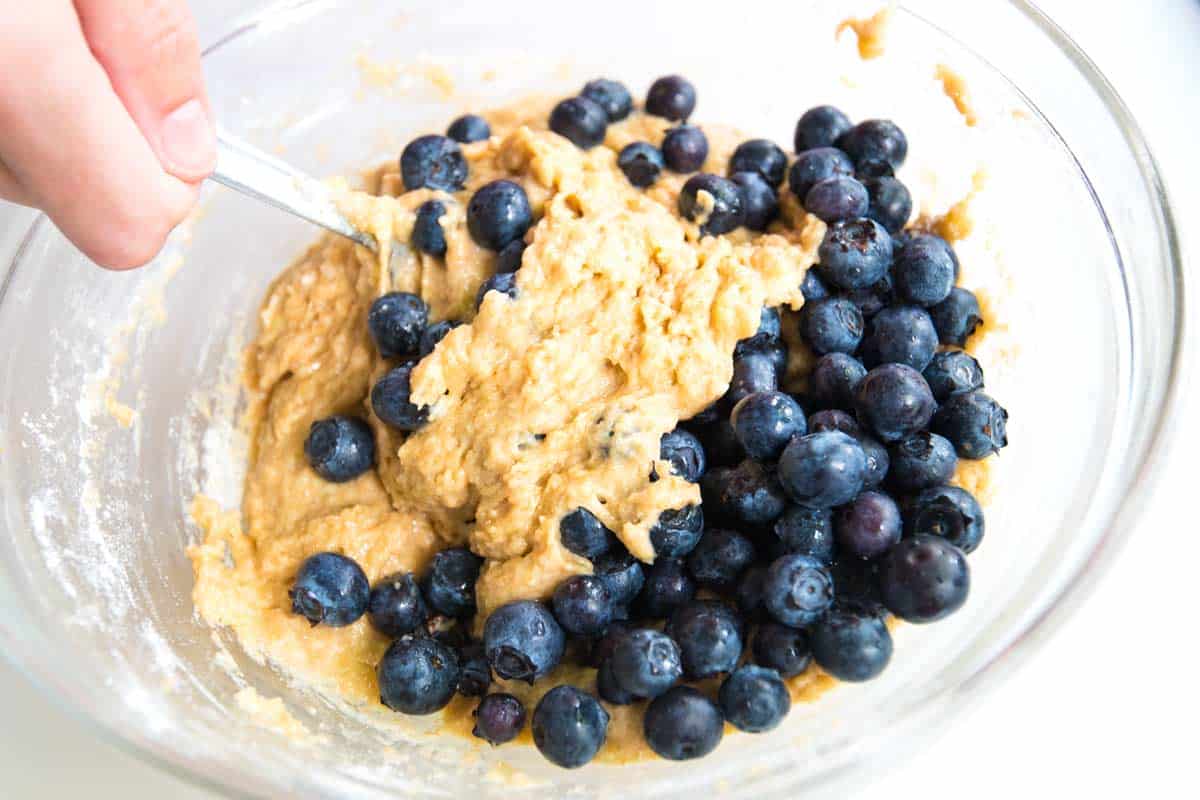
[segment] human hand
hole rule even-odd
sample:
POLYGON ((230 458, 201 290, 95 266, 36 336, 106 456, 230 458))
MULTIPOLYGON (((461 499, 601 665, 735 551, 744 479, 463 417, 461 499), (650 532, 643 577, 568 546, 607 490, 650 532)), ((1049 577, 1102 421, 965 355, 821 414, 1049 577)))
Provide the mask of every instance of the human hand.
POLYGON ((200 64, 200 49, 187 0, 9 0, 0 3, 4 21, 0 28, 0 198, 43 209, 71 241, 96 263, 115 270, 140 266, 156 255, 170 231, 187 215, 196 200, 201 182, 212 170, 216 161, 215 137, 200 64))

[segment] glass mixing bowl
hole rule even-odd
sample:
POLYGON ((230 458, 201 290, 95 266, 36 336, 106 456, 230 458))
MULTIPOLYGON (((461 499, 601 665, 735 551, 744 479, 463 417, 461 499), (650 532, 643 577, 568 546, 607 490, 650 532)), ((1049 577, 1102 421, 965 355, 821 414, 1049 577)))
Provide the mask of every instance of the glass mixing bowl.
MULTIPOLYGON (((1014 244, 1006 305, 1014 344, 990 385, 1014 415, 985 547, 975 556, 973 596, 964 610, 938 626, 900 629, 893 667, 872 684, 840 688, 815 704, 800 706, 771 736, 729 736, 716 755, 697 763, 555 770, 524 747, 487 751, 369 726, 242 654, 231 637, 196 620, 190 598, 192 575, 184 547, 196 537, 187 506, 200 490, 235 508, 239 493, 236 365, 266 283, 317 234, 304 224, 225 191, 210 190, 197 217, 180 229, 154 267, 125 274, 104 273, 87 262, 41 217, 24 231, 0 283, 0 630, 3 652, 51 695, 135 752, 194 781, 249 796, 492 796, 601 795, 615 785, 626 797, 663 797, 709 789, 734 798, 840 794, 921 743, 1027 657, 1082 599, 1132 530, 1166 446, 1179 377, 1184 287, 1171 213, 1154 163, 1130 114, 1083 54, 1039 11, 1022 2, 931 2, 911 2, 896 14, 892 41, 919 59, 943 59, 968 76, 974 103, 991 118, 1012 115, 1001 136, 967 143, 1007 159, 998 181, 1013 190, 994 220, 1014 244), (281 702, 311 734, 295 740, 250 707, 246 686, 281 702)), ((861 102, 850 111, 918 125, 905 103, 908 61, 837 80, 805 45, 831 31, 841 3, 747 1, 715 20, 694 3, 620 0, 585 9, 570 3, 421 1, 395 5, 345 1, 277 3, 229 33, 205 55, 215 109, 224 126, 317 174, 344 174, 397 153, 405 140, 471 108, 487 108, 533 90, 567 92, 598 73, 627 80, 635 89, 667 71, 687 74, 700 88, 702 121, 730 121, 785 143, 799 110, 864 81, 890 86, 877 106, 861 102)))

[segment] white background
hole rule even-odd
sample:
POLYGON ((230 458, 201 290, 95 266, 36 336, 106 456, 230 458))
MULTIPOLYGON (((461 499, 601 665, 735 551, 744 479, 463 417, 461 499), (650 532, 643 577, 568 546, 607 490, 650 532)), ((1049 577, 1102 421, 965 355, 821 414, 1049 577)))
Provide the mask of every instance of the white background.
MULTIPOLYGON (((985 800, 1024 797, 1200 797, 1194 766, 1200 673, 1195 592, 1200 592, 1200 528, 1194 508, 1200 426, 1185 401, 1169 470, 1132 541, 1096 593, 1033 660, 920 755, 880 779, 865 800, 920 797, 924 800, 985 800)), ((1146 133, 1168 182, 1189 256, 1200 244, 1189 225, 1200 226, 1200 0, 1044 0, 1039 4, 1093 57, 1132 109, 1146 133)), ((41 697, 22 677, 0 664, 0 797, 214 800, 212 794, 192 788, 94 737, 88 728, 41 697)), ((245 6, 240 0, 204 0, 200 26, 206 41, 225 26, 220 9, 245 6)))

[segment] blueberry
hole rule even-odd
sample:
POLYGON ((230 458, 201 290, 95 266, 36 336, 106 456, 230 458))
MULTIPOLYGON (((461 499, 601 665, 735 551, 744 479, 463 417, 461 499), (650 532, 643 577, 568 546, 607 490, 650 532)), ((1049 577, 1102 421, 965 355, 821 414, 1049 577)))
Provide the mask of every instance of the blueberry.
POLYGON ((814 366, 810 376, 811 389, 815 402, 824 409, 852 410, 856 388, 868 372, 864 365, 852 356, 839 352, 831 352, 821 357, 814 366))
POLYGON ((324 480, 337 483, 349 481, 363 474, 373 466, 375 458, 375 443, 373 433, 369 425, 357 417, 333 416, 312 423, 304 445, 305 455, 310 465, 324 480))
POLYGON ((630 92, 622 83, 614 80, 601 78, 592 80, 585 84, 579 95, 593 101, 603 109, 610 122, 616 122, 624 119, 632 112, 633 102, 630 92))
POLYGON ((676 173, 690 173, 700 169, 707 158, 709 147, 707 138, 699 127, 683 124, 667 131, 661 145, 662 154, 667 167, 676 173))
POLYGON ((586 508, 579 507, 562 517, 559 524, 560 538, 564 547, 575 554, 588 559, 594 559, 612 548, 616 540, 615 535, 586 508))
POLYGON ((678 211, 686 219, 699 224, 701 235, 718 235, 730 232, 743 224, 745 217, 745 206, 741 188, 731 180, 708 173, 700 173, 690 177, 681 190, 678 199, 678 211))
POLYGON ((859 420, 884 443, 894 442, 928 427, 936 406, 931 391, 920 373, 911 367, 901 364, 884 364, 869 371, 858 387, 855 405, 859 420))
POLYGON ((721 712, 715 703, 690 686, 679 686, 658 697, 647 707, 643 720, 643 734, 648 745, 662 758, 679 761, 700 758, 712 752, 722 740, 724 722, 721 712))
POLYGON ((696 90, 690 82, 678 75, 670 75, 659 78, 651 85, 645 100, 645 110, 648 114, 661 117, 674 121, 686 120, 693 112, 696 102, 696 90))
POLYGON ((831 147, 839 138, 853 127, 849 118, 841 110, 829 105, 824 105, 809 109, 799 119, 795 129, 794 142, 795 152, 799 153, 815 148, 831 147))
POLYGON ((554 614, 560 625, 567 633, 583 636, 595 636, 601 634, 613 618, 614 604, 604 581, 592 575, 574 575, 560 582, 551 597, 554 614))
POLYGON ((924 309, 914 306, 893 306, 879 311, 867 325, 860 352, 864 363, 869 369, 887 363, 904 364, 921 372, 931 361, 938 345, 936 332, 928 313, 924 309))
POLYGON ((881 485, 889 473, 890 465, 890 458, 887 448, 881 443, 864 433, 854 437, 863 449, 866 462, 866 470, 864 474, 863 489, 870 489, 881 485))
POLYGON ((656 697, 671 688, 680 678, 683 672, 680 650, 676 642, 667 634, 651 629, 642 628, 632 631, 617 642, 609 659, 614 679, 618 686, 636 697, 643 698, 656 697))
POLYGON ((750 539, 735 531, 719 529, 707 529, 696 547, 688 557, 687 564, 690 573, 698 585, 719 592, 728 592, 734 589, 743 571, 755 561, 755 548, 750 539))
POLYGON ((653 184, 665 167, 664 157, 659 149, 646 142, 634 142, 621 149, 617 160, 618 166, 632 185, 639 188, 644 188, 653 184))
POLYGON ((965 603, 969 590, 970 576, 966 559, 962 551, 942 537, 919 534, 903 540, 893 548, 882 561, 880 573, 880 584, 885 605, 895 615, 909 622, 920 623, 934 622, 951 614, 965 603))
POLYGON ((735 668, 742 653, 741 622, 732 608, 718 601, 710 600, 696 600, 675 609, 666 628, 667 635, 678 644, 683 673, 691 680, 704 679, 735 668))
POLYGON ((896 251, 893 267, 894 282, 898 295, 908 302, 925 307, 934 306, 946 299, 954 285, 956 277, 956 266, 948 246, 941 240, 935 237, 922 235, 912 238, 896 251))
POLYGON ((819 355, 835 352, 851 354, 858 348, 863 333, 864 319, 858 308, 849 300, 839 297, 831 297, 804 304, 800 313, 800 328, 801 336, 811 349, 819 355))
POLYGON ((645 576, 640 562, 622 548, 618 549, 614 549, 597 557, 593 564, 593 574, 603 581, 611 596, 614 604, 619 607, 628 605, 637 597, 645 582, 645 576))
POLYGON ((532 717, 532 734, 535 745, 545 758, 561 768, 577 768, 591 761, 605 742, 609 720, 609 715, 594 697, 572 686, 559 685, 547 692, 537 704, 532 717))
POLYGON ((808 668, 812 661, 811 648, 808 635, 805 631, 772 622, 767 622, 760 625, 755 632, 752 643, 752 652, 755 663, 776 671, 785 679, 801 674, 808 668))
POLYGON ((861 429, 853 416, 845 411, 834 409, 824 409, 811 415, 809 419, 809 430, 813 433, 824 431, 840 431, 856 439, 861 435, 861 429))
POLYGON ((746 457, 728 419, 721 419, 697 431, 705 449, 707 464, 705 476, 701 478, 702 484, 707 476, 716 468, 726 468, 741 462, 746 457))
POLYGON ((775 190, 756 172, 736 172, 729 177, 742 191, 745 208, 745 228, 756 231, 765 231, 769 225, 778 215, 778 200, 775 190))
POLYGON ((784 512, 787 500, 777 477, 758 462, 747 459, 737 466, 727 469, 710 471, 700 483, 705 505, 709 505, 721 519, 736 525, 757 526, 770 524, 784 512))
POLYGON ((869 197, 869 207, 865 215, 878 222, 891 234, 897 234, 907 223, 912 211, 912 200, 909 192, 903 183, 893 177, 883 176, 864 178, 863 182, 869 197))
POLYGON ((423 583, 426 600, 434 610, 449 617, 464 618, 473 615, 476 609, 475 586, 483 560, 466 548, 460 547, 443 550, 435 554, 423 583))
POLYGON ((531 684, 534 680, 543 676, 560 663, 565 649, 565 634, 549 610, 542 604, 528 599, 508 603, 495 610, 488 618, 483 628, 483 641, 488 660, 494 672, 502 679, 521 680, 531 684))
POLYGON ((650 531, 650 540, 658 557, 677 558, 685 556, 695 547, 701 536, 704 525, 704 515, 699 505, 689 505, 679 509, 668 509, 661 512, 658 519, 650 531))
POLYGON ((423 188, 452 192, 462 189, 468 174, 468 165, 457 142, 445 136, 437 135, 425 135, 412 140, 404 149, 400 158, 401 179, 407 191, 423 188))
POLYGON ((903 492, 910 493, 948 482, 954 475, 957 465, 957 459, 953 445, 944 437, 925 431, 910 435, 892 445, 890 452, 890 485, 903 492))
POLYGON ((511 300, 515 300, 519 293, 516 283, 516 273, 495 273, 481 284, 476 296, 476 310, 481 309, 486 296, 492 292, 496 292, 507 297, 511 300))
POLYGON ((630 705, 638 699, 631 693, 622 688, 614 674, 611 660, 605 660, 598 666, 596 678, 596 687, 597 693, 601 699, 614 705, 630 705))
POLYGON ((841 176, 853 176, 854 172, 853 164, 846 154, 832 147, 821 147, 800 152, 788 172, 788 186, 797 199, 803 203, 809 191, 819 182, 841 176))
POLYGON ((610 660, 613 651, 621 639, 637 628, 633 624, 626 621, 614 620, 600 637, 594 639, 585 659, 586 665, 597 669, 604 663, 610 660))
POLYGON ((760 620, 765 613, 765 607, 763 603, 763 586, 767 567, 761 564, 756 564, 744 570, 735 591, 735 597, 739 612, 746 621, 753 622, 760 620))
POLYGON ((804 413, 798 402, 785 393, 774 391, 751 394, 739 401, 731 412, 731 423, 740 444, 748 456, 759 461, 775 461, 792 437, 804 435, 807 431, 804 413))
POLYGON ((887 612, 883 605, 878 576, 879 560, 865 560, 848 555, 836 560, 830 567, 836 589, 836 607, 882 616, 886 616, 887 612))
POLYGON ((802 294, 806 302, 811 302, 828 297, 830 293, 819 275, 819 268, 809 268, 806 273, 801 285, 802 294))
POLYGON ((681 428, 677 428, 661 436, 660 444, 660 458, 670 463, 672 473, 690 482, 697 482, 704 473, 706 464, 704 448, 695 435, 681 428))
POLYGON ((731 176, 743 172, 757 173, 771 187, 778 187, 783 181, 787 167, 787 157, 782 149, 772 141, 765 139, 753 139, 742 143, 737 147, 730 158, 728 171, 731 176))
POLYGON ((791 707, 791 698, 786 686, 778 673, 771 669, 753 665, 746 665, 739 668, 728 676, 719 688, 718 699, 724 718, 735 727, 743 731, 754 733, 769 731, 780 723, 791 707))
POLYGON ((838 176, 815 183, 805 195, 803 202, 805 210, 828 223, 849 220, 864 216, 867 212, 869 200, 866 188, 853 177, 845 176, 838 176))
POLYGON ((472 731, 473 735, 486 741, 495 746, 509 742, 519 734, 526 722, 526 709, 519 699, 508 693, 495 693, 483 697, 474 713, 475 723, 472 731))
POLYGON ((868 157, 858 161, 855 165, 855 175, 865 183, 867 180, 886 177, 890 178, 894 177, 894 170, 892 164, 885 159, 868 157))
POLYGON ((847 682, 860 682, 869 680, 880 674, 890 661, 893 648, 892 639, 884 621, 880 616, 844 608, 835 608, 816 625, 811 634, 811 642, 814 659, 823 670, 839 680, 847 682))
POLYGON ((373 301, 368 312, 368 330, 381 356, 391 358, 410 355, 417 352, 421 335, 428 321, 428 305, 417 295, 405 292, 392 292, 382 295, 373 301))
POLYGON ((506 245, 497 254, 495 262, 495 274, 515 273, 520 269, 526 245, 523 239, 518 238, 506 245))
POLYGON ((976 391, 953 395, 939 408, 932 421, 932 430, 951 441, 960 457, 975 460, 985 458, 1007 445, 1006 425, 1008 414, 997 402, 984 392, 976 391))
POLYGON ((794 439, 785 449, 779 463, 779 479, 788 495, 799 504, 815 508, 829 508, 849 502, 861 489, 866 468, 865 456, 861 445, 849 435, 839 431, 822 431, 794 439))
POLYGON ((833 561, 835 545, 833 515, 829 508, 809 508, 802 506, 792 506, 775 522, 774 531, 785 552, 808 556, 824 564, 829 564, 833 561))
POLYGON ((778 309, 765 306, 760 310, 760 322, 755 334, 748 339, 741 340, 735 348, 735 358, 746 353, 758 350, 758 345, 762 343, 779 340, 782 334, 782 320, 778 309))
POLYGON ((722 405, 730 411, 742 398, 754 393, 775 390, 778 386, 778 365, 769 354, 759 352, 752 352, 734 360, 733 373, 729 388, 722 399, 722 405))
POLYGON ((481 697, 485 695, 491 683, 491 672, 482 643, 472 641, 462 645, 459 649, 460 674, 456 689, 459 694, 469 697, 481 697))
POLYGON ((532 224, 532 213, 526 193, 520 185, 508 180, 496 180, 479 188, 470 199, 467 209, 467 225, 469 233, 477 244, 488 249, 499 251, 512 242, 522 238, 532 224))
POLYGON ((837 147, 846 152, 855 163, 876 159, 887 161, 894 169, 903 165, 907 152, 907 139, 899 127, 889 120, 874 119, 861 122, 840 136, 836 142, 837 147))
POLYGON ((696 589, 694 582, 686 572, 682 561, 670 558, 656 558, 655 562, 645 570, 645 581, 637 600, 640 611, 644 616, 654 619, 667 618, 675 608, 689 601, 694 597, 696 589))
POLYGON ((967 352, 955 350, 937 352, 930 363, 923 372, 923 376, 926 380, 936 401, 943 404, 951 395, 977 390, 984 386, 983 371, 978 361, 967 352))
POLYGON ((302 615, 314 626, 322 624, 332 627, 347 626, 359 619, 367 610, 370 588, 365 574, 356 562, 337 553, 323 552, 311 556, 303 562, 288 593, 293 613, 302 615))
POLYGON ((981 310, 976 296, 968 290, 954 287, 944 300, 930 308, 930 313, 941 344, 963 346, 983 321, 981 310))
POLYGON ((884 553, 901 538, 902 528, 900 512, 894 500, 886 494, 866 490, 850 503, 838 509, 835 515, 835 526, 839 552, 846 556, 867 559, 874 558, 884 553))
POLYGON ((423 358, 433 352, 437 345, 450 331, 459 326, 461 322, 449 320, 443 320, 427 326, 422 333, 419 341, 418 352, 419 356, 423 358))
POLYGON ((608 116, 604 108, 596 102, 586 97, 579 96, 565 99, 559 102, 552 111, 549 118, 549 129, 564 137, 580 148, 586 150, 601 144, 604 140, 608 122, 608 116))
POLYGON ((967 554, 971 553, 979 546, 984 534, 985 527, 983 510, 977 500, 967 491, 955 486, 936 486, 925 490, 910 501, 904 509, 905 532, 907 536, 928 535, 940 536, 967 554))
POLYGON ((409 633, 424 623, 428 615, 428 610, 417 582, 411 573, 397 573, 381 580, 370 590, 367 612, 371 625, 386 636, 396 638, 409 633))
POLYGON ((895 299, 893 283, 890 272, 885 272, 883 277, 874 284, 868 287, 845 291, 842 296, 853 302, 863 315, 865 319, 869 319, 893 303, 895 299))
POLYGON ((411 246, 418 251, 434 256, 440 257, 445 255, 447 248, 446 240, 440 219, 446 212, 445 205, 439 200, 429 200, 419 206, 416 212, 410 240, 411 246))
POLYGON ((394 711, 412 715, 424 715, 433 713, 445 707, 454 695, 460 671, 459 659, 453 649, 434 639, 426 637, 406 637, 394 641, 384 654, 377 667, 377 674, 381 703, 394 711))
POLYGON ((764 604, 769 614, 778 622, 794 627, 803 627, 811 624, 821 617, 832 605, 834 598, 833 580, 827 567, 812 557, 796 554, 789 554, 780 557, 771 563, 764 579, 764 604))
POLYGON ((827 229, 818 250, 819 264, 822 278, 829 284, 842 289, 857 289, 869 287, 881 280, 887 271, 892 259, 893 251, 891 237, 883 227, 873 220, 863 218, 833 223, 827 229))
POLYGON ((463 144, 486 140, 491 136, 490 126, 486 120, 480 116, 472 114, 468 114, 459 117, 452 121, 447 130, 447 137, 463 144))

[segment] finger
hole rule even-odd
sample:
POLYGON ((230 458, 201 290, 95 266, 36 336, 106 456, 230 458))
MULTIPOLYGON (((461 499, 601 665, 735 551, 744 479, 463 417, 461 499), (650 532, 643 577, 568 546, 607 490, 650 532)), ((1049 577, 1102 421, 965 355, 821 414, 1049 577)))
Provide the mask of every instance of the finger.
POLYGON ((129 268, 147 262, 157 253, 170 230, 185 217, 195 200, 196 188, 167 174, 114 91, 105 71, 90 53, 70 0, 46 0, 28 5, 20 15, 11 15, 0 29, 0 158, 30 203, 43 209, 78 247, 97 263, 110 268, 129 268))
POLYGON ((211 173, 216 161, 215 137, 201 68, 200 49, 193 19, 184 0, 74 0, 86 40, 95 56, 111 78, 113 87, 168 172, 187 182, 197 182, 211 173))

